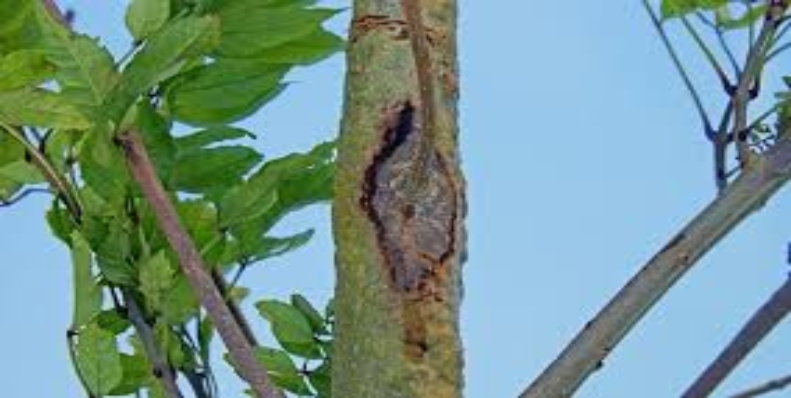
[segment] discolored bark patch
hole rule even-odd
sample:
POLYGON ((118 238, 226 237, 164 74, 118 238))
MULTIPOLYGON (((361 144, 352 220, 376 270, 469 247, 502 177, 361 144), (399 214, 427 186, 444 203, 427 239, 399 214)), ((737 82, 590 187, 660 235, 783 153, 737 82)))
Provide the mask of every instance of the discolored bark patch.
POLYGON ((390 286, 402 298, 404 333, 407 357, 420 359, 429 349, 426 337, 426 310, 423 304, 445 301, 447 297, 446 278, 450 261, 456 250, 458 208, 456 187, 441 153, 432 148, 425 165, 426 169, 417 174, 413 168, 421 147, 420 138, 421 130, 415 106, 408 100, 384 110, 381 145, 366 170, 360 203, 376 231, 378 248, 383 258, 390 286), (416 188, 415 174, 423 175, 424 181, 416 188))

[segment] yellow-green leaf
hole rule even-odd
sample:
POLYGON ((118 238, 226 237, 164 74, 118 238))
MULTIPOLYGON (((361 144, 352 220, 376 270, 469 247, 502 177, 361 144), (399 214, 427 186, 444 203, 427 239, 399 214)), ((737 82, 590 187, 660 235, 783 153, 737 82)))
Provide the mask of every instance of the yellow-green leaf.
POLYGON ((224 124, 236 121, 250 115, 279 93, 285 86, 280 82, 288 68, 282 65, 272 65, 257 61, 239 61, 221 60, 212 64, 197 68, 187 74, 172 86, 166 97, 168 107, 176 119, 188 123, 199 125, 224 124))
POLYGON ((71 232, 71 250, 73 271, 74 307, 72 326, 75 330, 91 321, 101 311, 102 299, 102 293, 93 271, 93 265, 91 249, 88 243, 82 235, 77 231, 71 232))
POLYGON ((93 324, 90 324, 80 332, 76 348, 76 362, 86 386, 94 396, 105 396, 111 391, 123 380, 123 370, 115 336, 93 324))
POLYGON ((55 70, 54 64, 49 63, 43 51, 38 50, 21 50, 11 53, 0 59, 0 91, 7 91, 36 86, 53 77, 55 70))
POLYGON ((170 14, 170 0, 132 0, 126 12, 125 21, 127 27, 135 40, 142 41, 162 27, 168 19, 170 14))
POLYGON ((41 89, 23 89, 7 92, 0 92, 0 122, 15 125, 62 129, 86 129, 91 126, 90 122, 62 95, 41 89))

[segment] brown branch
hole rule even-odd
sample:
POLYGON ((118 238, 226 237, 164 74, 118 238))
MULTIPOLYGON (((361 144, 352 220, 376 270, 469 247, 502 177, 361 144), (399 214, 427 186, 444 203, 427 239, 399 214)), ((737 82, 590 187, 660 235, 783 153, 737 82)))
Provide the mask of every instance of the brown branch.
POLYGON ((542 374, 521 394, 520 398, 553 398, 570 397, 592 372, 600 367, 601 363, 622 339, 669 289, 683 275, 724 236, 746 217, 761 207, 791 176, 791 140, 780 140, 775 147, 755 159, 725 191, 700 213, 645 265, 585 327, 542 374))
POLYGON ((780 322, 791 310, 791 280, 787 280, 756 312, 746 323, 736 336, 709 366, 693 383, 682 396, 682 398, 704 398, 709 396, 715 389, 736 367, 780 322))
POLYGON ((774 392, 785 388, 791 384, 791 374, 777 379, 772 380, 755 387, 730 396, 730 398, 752 398, 772 392, 774 392))
POLYGON ((117 138, 124 152, 129 169, 155 214, 160 227, 178 258, 183 271, 229 351, 232 360, 239 374, 252 388, 256 395, 261 398, 280 398, 284 395, 271 384, 264 368, 256 358, 253 347, 249 342, 243 330, 226 304, 193 242, 179 221, 177 213, 156 173, 148 154, 138 134, 133 131, 126 131, 117 138))
POLYGON ((151 366, 154 375, 169 398, 184 398, 176 382, 176 375, 166 359, 157 343, 151 327, 147 322, 143 313, 132 291, 125 289, 123 291, 124 301, 126 306, 129 319, 137 332, 143 347, 146 356, 151 366))

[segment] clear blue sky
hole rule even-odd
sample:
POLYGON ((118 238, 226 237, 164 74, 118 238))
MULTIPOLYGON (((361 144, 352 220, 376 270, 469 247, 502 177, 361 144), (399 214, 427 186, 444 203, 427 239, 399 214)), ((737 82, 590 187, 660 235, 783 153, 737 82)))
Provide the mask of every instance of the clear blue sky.
MULTIPOLYGON (((714 195, 709 147, 700 134, 700 122, 637 0, 587 1, 461 1, 462 152, 469 183, 469 247, 463 315, 468 398, 515 397, 628 278, 714 195)), ((667 397, 677 395, 735 332, 739 325, 785 276, 784 249, 790 238, 791 197, 786 189, 733 233, 688 275, 622 345, 580 392, 579 397, 667 397)), ((42 216, 47 201, 37 197, 0 212, 0 254, 5 276, 0 282, 0 379, 5 397, 81 397, 68 360, 65 336, 70 317, 70 270, 68 252, 48 235, 42 216)), ((337 56, 318 66, 291 74, 293 86, 245 125, 260 133, 260 149, 271 156, 304 149, 337 132, 344 58, 337 56)), ((319 228, 310 247, 254 269, 245 277, 257 297, 285 297, 294 290, 324 301, 332 291, 332 249, 327 205, 289 219, 281 230, 292 231, 308 225, 319 228)), ((790 325, 784 325, 756 351, 720 391, 724 394, 791 371, 790 325)), ((77 9, 77 29, 101 36, 115 53, 124 52, 130 41, 121 35, 124 0, 61 0, 77 9)), ((241 396, 237 382, 223 376, 224 397, 241 396)), ((331 23, 345 33, 348 12, 331 23)), ((328 5, 349 6, 348 2, 326 1, 328 5)), ((694 73, 708 72, 697 63, 694 73)), ((257 322, 261 335, 266 331, 263 322, 257 322)))

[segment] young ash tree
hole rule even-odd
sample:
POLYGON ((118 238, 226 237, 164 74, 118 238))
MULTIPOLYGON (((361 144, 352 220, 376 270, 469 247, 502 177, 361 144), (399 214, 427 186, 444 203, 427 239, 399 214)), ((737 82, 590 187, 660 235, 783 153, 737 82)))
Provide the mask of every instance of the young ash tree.
MULTIPOLYGON (((459 166, 457 112, 459 85, 456 49, 456 0, 354 0, 347 44, 347 73, 340 137, 303 152, 268 160, 245 142, 256 134, 236 126, 286 89, 284 78, 291 68, 313 64, 344 48, 343 40, 321 26, 339 12, 306 0, 131 0, 124 21, 134 40, 127 54, 117 59, 96 39, 72 30, 71 17, 50 0, 0 0, 0 206, 10 206, 32 194, 43 193, 53 197, 46 218, 54 236, 70 248, 73 271, 73 320, 67 331, 73 367, 87 397, 126 396, 215 398, 220 395, 214 368, 232 366, 253 397, 315 396, 323 398, 454 398, 463 396, 463 359, 459 323, 465 241, 465 183, 459 166), (272 228, 288 213, 332 199, 337 275, 336 298, 320 310, 297 293, 287 301, 260 299, 254 304, 279 345, 270 348, 260 344, 239 304, 250 293, 240 284, 248 267, 302 246, 311 238, 312 230, 289 236, 272 236, 272 228), (224 361, 215 361, 219 339, 224 347, 224 361)), ((569 398, 649 310, 709 249, 764 203, 791 178, 791 78, 768 84, 767 67, 791 47, 785 36, 790 29, 787 0, 663 0, 658 4, 641 1, 695 103, 712 150, 717 197, 659 251, 520 395, 526 398, 569 398), (672 25, 687 32, 721 82, 724 94, 719 120, 712 119, 707 110, 717 99, 702 99, 666 31, 672 25)), ((682 396, 705 398, 791 309, 791 282, 785 281, 682 396)), ((787 377, 742 392, 741 397, 756 396, 791 384, 787 377)))

